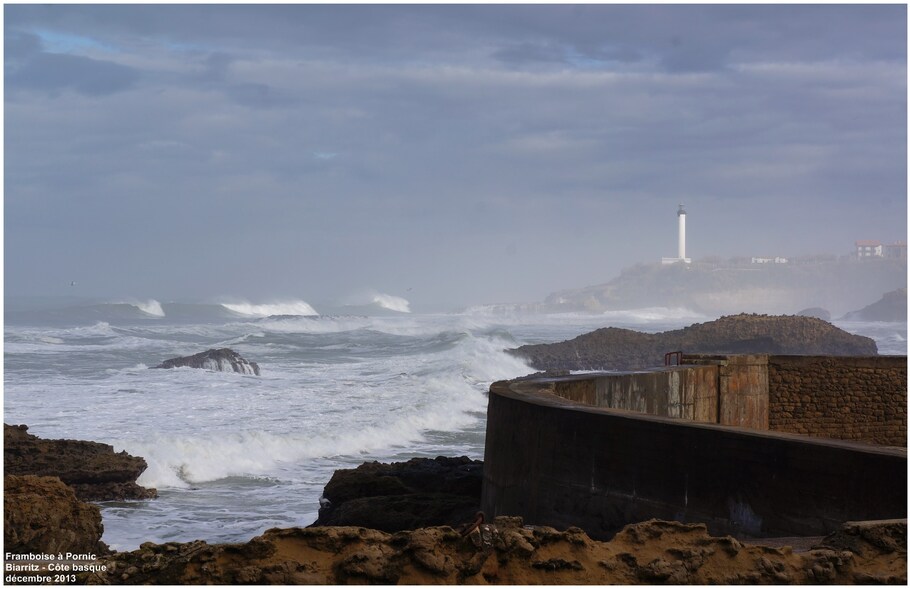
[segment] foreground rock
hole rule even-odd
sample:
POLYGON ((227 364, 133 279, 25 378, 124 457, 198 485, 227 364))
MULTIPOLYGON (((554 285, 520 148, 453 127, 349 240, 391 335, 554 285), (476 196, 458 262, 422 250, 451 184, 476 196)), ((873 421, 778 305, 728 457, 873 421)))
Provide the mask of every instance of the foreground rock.
POLYGON ((440 456, 434 459, 417 458, 404 462, 386 464, 377 462, 365 463, 354 469, 336 470, 324 491, 318 518, 312 526, 360 526, 390 532, 442 525, 454 526, 472 519, 480 505, 483 471, 483 462, 464 457, 453 458, 440 456))
POLYGON ((181 367, 199 368, 224 372, 234 372, 244 374, 260 375, 260 370, 257 363, 248 361, 229 348, 211 349, 191 356, 179 357, 166 360, 155 367, 165 369, 181 367))
POLYGON ((897 531, 884 533, 893 543, 888 545, 860 539, 860 552, 824 541, 814 549, 799 553, 788 547, 776 548, 744 544, 730 537, 709 537, 704 525, 690 525, 654 520, 628 526, 609 542, 595 542, 577 527, 561 532, 548 527, 523 526, 520 518, 498 518, 464 536, 445 526, 392 534, 354 527, 273 529, 245 544, 208 545, 204 542, 155 544, 146 543, 137 551, 116 554, 98 561, 106 571, 81 575, 79 581, 88 584, 528 584, 568 585, 581 584, 805 584, 906 583, 906 522, 889 523, 897 531))
POLYGON ((72 488, 80 500, 93 501, 154 498, 158 495, 155 489, 146 489, 135 482, 148 465, 143 458, 131 456, 125 452, 115 453, 112 446, 96 442, 75 440, 45 440, 28 433, 28 425, 4 425, 4 475, 32 475, 46 477, 57 477, 72 488))
POLYGON ((846 313, 845 320, 866 321, 907 322, 907 288, 902 288, 884 294, 880 300, 857 311, 846 313))
POLYGON ((689 353, 698 353, 834 355, 877 355, 876 343, 870 338, 851 334, 819 319, 810 317, 739 314, 673 331, 651 334, 611 327, 599 329, 571 340, 552 344, 527 345, 508 351, 528 360, 536 370, 636 370, 663 365, 665 353, 679 350, 689 353))
POLYGON ((7 475, 4 479, 4 551, 13 553, 52 554, 62 553, 99 554, 108 552, 106 546, 100 541, 103 531, 99 507, 77 500, 73 490, 56 477, 21 476, 7 475))

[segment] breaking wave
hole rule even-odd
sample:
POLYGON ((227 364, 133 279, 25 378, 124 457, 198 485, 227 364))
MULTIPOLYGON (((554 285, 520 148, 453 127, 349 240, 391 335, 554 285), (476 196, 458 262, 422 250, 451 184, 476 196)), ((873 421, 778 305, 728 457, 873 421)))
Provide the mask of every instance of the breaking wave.
POLYGON ((401 297, 380 293, 378 293, 373 296, 372 302, 385 309, 403 313, 411 313, 409 301, 401 297))
POLYGON ((279 302, 265 304, 237 303, 222 303, 222 306, 230 311, 241 315, 255 317, 265 317, 281 315, 290 316, 315 316, 320 315, 314 308, 304 301, 300 300, 295 301, 279 302))
POLYGON ((151 299, 147 301, 133 304, 143 312, 150 315, 158 317, 165 317, 165 313, 161 305, 157 300, 151 299))

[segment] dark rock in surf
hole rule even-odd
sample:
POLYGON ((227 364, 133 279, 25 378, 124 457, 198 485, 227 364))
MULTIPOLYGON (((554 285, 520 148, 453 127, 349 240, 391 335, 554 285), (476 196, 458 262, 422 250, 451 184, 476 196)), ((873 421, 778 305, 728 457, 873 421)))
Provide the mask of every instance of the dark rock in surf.
POLYGON ((75 491, 76 497, 85 501, 96 501, 153 498, 157 496, 157 490, 144 488, 136 483, 137 478, 147 469, 147 462, 142 458, 129 455, 124 451, 116 454, 111 445, 96 442, 76 440, 45 440, 28 433, 26 425, 13 426, 4 424, 4 475, 29 475, 57 477, 75 491))
POLYGON ((361 526, 391 533, 424 527, 445 525, 454 526, 473 519, 480 505, 483 471, 483 462, 465 457, 452 458, 440 456, 434 459, 416 458, 408 461, 388 464, 376 462, 365 463, 354 469, 342 469, 335 472, 324 490, 318 518, 311 526, 361 526))
POLYGON ((199 368, 224 372, 234 372, 244 374, 260 375, 260 370, 257 363, 248 361, 229 348, 212 349, 190 356, 171 358, 154 367, 167 369, 181 367, 199 368))

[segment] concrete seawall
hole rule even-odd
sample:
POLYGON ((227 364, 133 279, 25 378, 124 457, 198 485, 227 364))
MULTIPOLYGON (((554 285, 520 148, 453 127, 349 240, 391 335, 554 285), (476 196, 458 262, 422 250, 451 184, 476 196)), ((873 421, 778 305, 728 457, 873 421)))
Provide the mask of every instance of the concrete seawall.
MULTIPOLYGON (((682 385, 677 400, 679 419, 582 404, 581 397, 605 399, 608 389, 599 374, 493 384, 489 400, 482 507, 488 516, 520 515, 529 523, 558 527, 579 526, 595 538, 608 539, 626 524, 651 518, 706 523, 712 533, 751 537, 819 535, 831 532, 843 521, 906 518, 907 491, 906 449, 902 449, 690 421, 698 412, 697 392, 682 385), (576 402, 558 395, 574 389, 576 402)), ((696 382, 709 373, 684 366, 656 379, 652 394, 673 400, 660 383, 696 382)))

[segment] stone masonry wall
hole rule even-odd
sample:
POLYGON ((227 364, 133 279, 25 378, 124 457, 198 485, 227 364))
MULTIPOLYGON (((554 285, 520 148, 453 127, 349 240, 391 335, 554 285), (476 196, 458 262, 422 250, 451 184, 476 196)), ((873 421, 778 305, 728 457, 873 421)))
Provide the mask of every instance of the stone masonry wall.
POLYGON ((907 446, 907 358, 903 357, 770 356, 768 366, 769 396, 769 426, 770 430, 894 446, 907 446))

